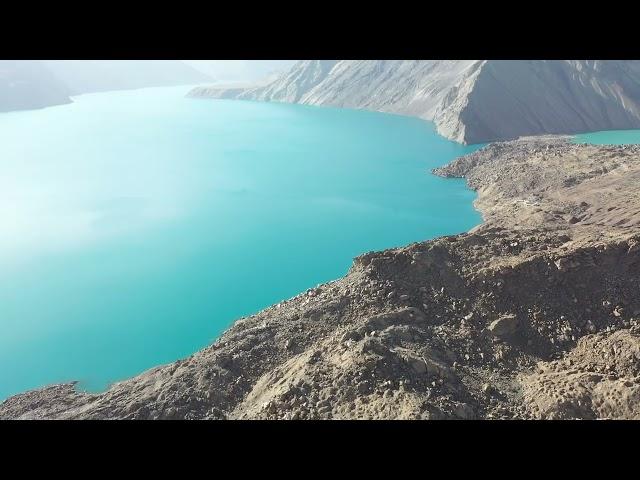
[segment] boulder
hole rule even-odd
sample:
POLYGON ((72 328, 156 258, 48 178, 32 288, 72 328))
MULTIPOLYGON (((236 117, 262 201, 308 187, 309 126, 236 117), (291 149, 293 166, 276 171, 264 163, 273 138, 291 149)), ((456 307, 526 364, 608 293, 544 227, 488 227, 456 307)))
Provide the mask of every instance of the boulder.
POLYGON ((519 324, 518 318, 514 315, 504 315, 495 320, 488 326, 488 330, 495 336, 499 338, 508 338, 512 336, 517 332, 519 324))

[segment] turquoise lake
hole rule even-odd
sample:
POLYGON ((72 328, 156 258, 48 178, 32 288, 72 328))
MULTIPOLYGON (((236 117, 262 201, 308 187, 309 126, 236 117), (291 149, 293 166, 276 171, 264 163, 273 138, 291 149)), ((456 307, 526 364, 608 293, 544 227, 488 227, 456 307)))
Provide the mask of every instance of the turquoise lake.
POLYGON ((482 220, 471 204, 476 195, 460 180, 446 180, 430 175, 429 170, 479 147, 458 145, 435 134, 432 124, 413 118, 362 111, 280 104, 184 98, 189 86, 82 95, 71 104, 40 110, 0 114, 0 398, 51 383, 79 380, 80 387, 94 392, 151 367, 189 355, 211 342, 236 319, 345 274, 355 255, 468 230, 482 220))
POLYGON ((579 134, 574 137, 574 141, 580 143, 587 143, 603 145, 608 145, 640 144, 640 130, 620 130, 616 131, 603 131, 581 134, 579 134))

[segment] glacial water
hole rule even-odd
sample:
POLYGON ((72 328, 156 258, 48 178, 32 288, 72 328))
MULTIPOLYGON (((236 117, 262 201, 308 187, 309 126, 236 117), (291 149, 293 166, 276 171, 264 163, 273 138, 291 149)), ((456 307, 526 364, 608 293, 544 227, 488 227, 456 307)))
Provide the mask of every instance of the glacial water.
POLYGON ((616 131, 601 131, 589 133, 579 134, 574 137, 573 141, 579 143, 587 143, 601 145, 615 145, 636 144, 640 144, 640 130, 618 130, 616 131))
POLYGON ((467 230, 481 221, 472 205, 475 194, 460 180, 446 180, 431 175, 428 171, 476 148, 456 144, 436 135, 431 124, 414 118, 361 111, 240 101, 209 101, 185 98, 186 87, 174 87, 83 95, 69 105, 0 115, 0 398, 47 384, 79 379, 81 388, 95 391, 154 366, 186 356, 211 342, 236 319, 346 273, 353 257, 367 251, 387 248, 467 230))

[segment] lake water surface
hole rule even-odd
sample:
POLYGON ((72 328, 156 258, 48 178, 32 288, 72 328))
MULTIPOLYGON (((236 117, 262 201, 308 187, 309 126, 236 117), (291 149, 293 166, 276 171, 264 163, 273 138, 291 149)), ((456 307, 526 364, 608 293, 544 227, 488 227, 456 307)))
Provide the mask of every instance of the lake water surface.
POLYGON ((574 136, 574 141, 580 143, 588 143, 602 145, 613 145, 636 144, 640 144, 640 130, 619 130, 615 131, 601 131, 581 134, 574 136))
POLYGON ((94 391, 146 369, 190 354, 211 342, 236 319, 346 273, 353 257, 367 251, 393 247, 467 230, 481 221, 471 204, 476 195, 460 180, 446 180, 430 175, 429 170, 477 148, 459 145, 436 135, 431 124, 418 119, 370 112, 283 104, 185 99, 186 86, 82 95, 69 105, 0 115, 0 398, 57 381, 79 380, 82 387, 94 391))

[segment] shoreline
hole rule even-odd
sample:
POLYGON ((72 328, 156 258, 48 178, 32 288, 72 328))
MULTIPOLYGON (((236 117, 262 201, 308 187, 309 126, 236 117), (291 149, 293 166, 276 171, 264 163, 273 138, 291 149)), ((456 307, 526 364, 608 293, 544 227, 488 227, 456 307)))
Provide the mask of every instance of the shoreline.
MULTIPOLYGON (((320 282, 330 281, 343 276, 352 264, 352 258, 357 254, 383 247, 387 248, 400 246, 410 242, 420 241, 440 233, 457 233, 475 225, 481 220, 472 205, 475 194, 468 190, 463 182, 448 185, 440 183, 445 181, 430 176, 429 168, 443 164, 442 159, 453 159, 456 154, 461 154, 471 149, 460 148, 456 145, 452 145, 438 137, 430 140, 432 129, 429 125, 424 126, 422 121, 415 119, 399 121, 396 117, 369 116, 368 112, 358 112, 358 115, 347 116, 348 121, 355 125, 355 129, 359 131, 358 121, 369 119, 375 127, 379 122, 384 126, 397 127, 400 132, 408 131, 407 138, 416 139, 415 147, 411 149, 410 161, 397 164, 394 159, 394 151, 398 150, 392 142, 384 140, 382 145, 389 145, 389 149, 379 155, 373 153, 385 170, 391 173, 390 178, 398 179, 391 184, 385 178, 366 180, 373 175, 381 178, 377 173, 365 175, 358 173, 359 165, 365 166, 369 161, 365 156, 360 160, 354 158, 352 163, 354 167, 343 167, 350 172, 355 169, 354 185, 358 189, 363 182, 377 189, 378 193, 388 190, 393 193, 381 195, 371 195, 354 192, 354 196, 361 197, 367 202, 371 201, 371 205, 381 205, 384 209, 379 212, 373 209, 369 212, 365 211, 364 223, 379 222, 383 221, 381 214, 398 219, 391 219, 389 223, 403 227, 404 232, 400 229, 395 233, 391 230, 382 231, 380 227, 372 227, 374 232, 380 231, 379 239, 374 235, 361 236, 359 228, 354 228, 354 233, 348 235, 348 243, 352 245, 345 254, 334 255, 336 268, 331 268, 331 262, 326 269, 312 260, 299 255, 300 263, 309 260, 309 266, 304 267, 294 270, 290 276, 282 279, 282 283, 295 288, 288 288, 286 292, 277 292, 273 294, 255 292, 261 297, 254 301, 252 293, 246 298, 238 300, 227 306, 223 298, 210 308, 207 302, 202 302, 198 312, 205 319, 199 323, 208 329, 209 321, 213 323, 212 334, 201 337, 202 342, 182 349, 175 355, 161 357, 155 361, 150 361, 141 365, 134 363, 128 371, 116 371, 117 375, 105 376, 101 374, 103 370, 110 374, 110 369, 106 363, 105 368, 99 367, 93 368, 99 376, 99 380, 106 378, 107 382, 100 381, 98 385, 102 386, 106 384, 106 389, 114 381, 120 381, 143 372, 152 367, 176 360, 190 354, 209 344, 212 338, 217 338, 221 330, 229 327, 230 322, 240 317, 255 313, 264 308, 288 298, 309 287, 315 286, 320 282), (456 196, 451 198, 456 206, 451 208, 460 220, 449 221, 449 218, 438 213, 435 207, 430 214, 429 203, 437 205, 438 201, 431 202, 432 196, 427 192, 432 188, 440 193, 435 196, 439 199, 446 199, 449 191, 456 196), (402 195, 407 192, 408 187, 411 194, 406 200, 396 200, 391 196, 397 192, 402 195), (220 320, 217 312, 224 310, 233 313, 220 320), (388 198, 394 209, 384 207, 388 198), (304 268, 311 273, 307 275, 297 273, 304 268), (255 308, 248 309, 243 307, 244 302, 255 308), (432 151, 428 150, 429 146, 434 145, 439 146, 432 151), (320 271, 320 275, 314 275, 313 271, 320 271), (405 209, 407 213, 406 219, 402 213, 405 209), (423 141, 426 134, 427 140, 423 141), (438 220, 442 219, 442 225, 438 220)), ((28 360, 31 355, 46 357, 46 351, 25 346, 16 348, 15 361, 20 362, 16 366, 19 372, 7 378, 4 391, 1 400, 30 389, 43 387, 49 384, 70 380, 81 380, 76 389, 95 394, 97 390, 93 388, 85 389, 83 380, 88 379, 92 385, 91 368, 76 368, 56 369, 52 375, 45 376, 48 372, 47 364, 41 364, 32 369, 28 360), (42 372, 45 379, 40 379, 42 383, 33 382, 30 375, 32 371, 37 373, 42 372)), ((180 104, 185 103, 180 95, 176 96, 175 87, 159 87, 171 89, 163 93, 161 98, 171 97, 176 98, 175 103, 180 104)), ((147 350, 152 358, 154 351, 161 351, 163 343, 158 342, 154 335, 152 342, 153 347, 147 350)), ((117 96, 120 102, 129 102, 128 97, 135 98, 139 93, 123 93, 117 96)), ((105 329, 109 328, 108 324, 113 308, 106 308, 103 313, 105 329)), ((346 212, 347 218, 351 217, 359 222, 360 210, 355 210, 346 212)), ((340 248, 332 250, 328 248, 324 257, 330 260, 331 252, 341 253, 340 248)), ((76 342, 66 333, 61 333, 60 338, 64 341, 76 342)), ((64 308, 73 306, 73 302, 61 302, 57 300, 55 304, 59 304, 64 308)), ((111 98, 111 94, 97 93, 100 99, 111 98)), ((349 198, 350 192, 344 188, 339 192, 349 198)), ((351 161, 348 154, 341 160, 346 163, 351 161)), ((336 171, 341 174, 343 166, 341 161, 336 171)), ((222 278, 226 276, 211 272, 211 276, 222 278)), ((323 195, 322 191, 325 187, 319 185, 318 194, 323 195)), ((116 329, 111 330, 115 332, 116 341, 111 344, 118 346, 116 329)), ((26 313, 32 312, 37 315, 37 309, 31 308, 26 313)), ((334 119, 341 111, 328 116, 334 119)), ((83 358, 84 355, 74 354, 74 358, 83 358)), ((173 338, 167 337, 167 344, 173 342, 173 338)), ((55 316, 50 316, 54 323, 47 322, 51 325, 55 324, 55 316)), ((97 358, 109 359, 106 355, 101 355, 97 358)), ((336 216, 341 219, 342 214, 337 211, 336 216)), ((188 318, 189 323, 193 323, 195 318, 188 318)), ((93 355, 88 352, 88 359, 93 359, 93 355)), ((325 223, 323 219, 321 225, 330 222, 328 217, 325 223)), ((91 110, 84 106, 83 112, 91 110)), ((98 324, 99 317, 92 320, 98 324)), ((124 307, 120 308, 119 313, 125 311, 124 307)), ((86 348, 77 350, 86 353, 86 348)), ((70 355, 62 353, 61 358, 70 355)), ((313 112, 303 112, 305 116, 313 112)), ((298 109, 295 105, 289 108, 298 109)), ((135 341, 134 347, 140 343, 135 341)), ((88 96, 83 102, 89 101, 88 96)), ((185 89, 178 87, 181 92, 185 89)), ((172 322, 169 317, 167 323, 172 322)), ((66 332, 62 328, 59 332, 66 332)), ((293 248, 298 248, 294 243, 293 248)), ((35 283, 35 278, 30 282, 35 283)), ((317 246, 324 248, 321 244, 317 246)), ((169 300, 164 303, 173 302, 169 300)), ((12 337, 8 335, 7 340, 12 337)), ((274 268, 278 268, 277 263, 274 268)), ((251 266, 246 269, 251 270, 251 266)), ((349 225, 344 226, 348 229, 349 225)))
POLYGON ((640 176, 640 147, 573 144, 554 135, 491 144, 434 170, 443 177, 462 177, 478 194, 473 206, 482 213, 483 222, 468 232, 358 256, 346 276, 319 286, 234 323, 216 342, 187 358, 149 370, 98 395, 78 393, 71 384, 52 386, 11 397, 0 405, 0 418, 339 418, 630 418, 637 410, 629 393, 640 387, 633 366, 621 360, 640 348, 640 298, 634 286, 640 284, 640 195, 631 190, 640 176), (602 357, 601 350, 613 342, 619 346, 613 357, 602 357))
MULTIPOLYGON (((473 143, 467 143, 452 139, 439 132, 434 120, 423 116, 395 111, 364 107, 349 107, 324 104, 291 102, 286 100, 267 100, 247 98, 236 98, 236 94, 246 91, 249 87, 233 87, 229 88, 213 85, 200 85, 187 92, 186 98, 200 100, 217 101, 221 100, 226 101, 257 103, 270 103, 280 105, 294 105, 310 107, 370 112, 418 119, 433 125, 433 130, 436 134, 449 141, 465 146, 488 145, 492 143, 502 143, 534 138, 573 138, 584 135, 615 132, 629 132, 638 131, 638 128, 615 128, 600 130, 577 130, 572 132, 558 133, 549 133, 537 135, 527 135, 510 138, 501 138, 473 143), (215 96, 223 92, 230 92, 230 96, 215 96)), ((258 86, 252 84, 251 89, 258 86)))

